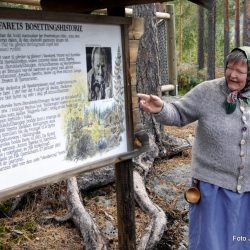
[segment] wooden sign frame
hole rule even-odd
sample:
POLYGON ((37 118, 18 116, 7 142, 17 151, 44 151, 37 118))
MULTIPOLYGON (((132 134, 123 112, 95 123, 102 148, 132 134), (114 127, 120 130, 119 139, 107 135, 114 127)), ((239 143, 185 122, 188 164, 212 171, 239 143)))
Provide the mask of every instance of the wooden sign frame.
MULTIPOLYGON (((97 160, 93 160, 85 164, 84 162, 71 168, 57 171, 51 174, 46 174, 40 177, 10 186, 1 190, 1 185, 0 188, 0 201, 11 197, 20 193, 28 191, 38 187, 57 182, 63 179, 85 172, 112 164, 116 164, 123 161, 127 161, 138 154, 138 152, 133 150, 133 127, 131 111, 132 109, 130 88, 129 65, 128 32, 128 27, 131 23, 131 18, 108 16, 98 16, 70 13, 59 13, 51 12, 26 10, 8 9, 2 8, 0 11, 0 24, 2 20, 15 20, 17 27, 11 26, 17 29, 23 29, 26 24, 19 25, 17 24, 22 22, 35 24, 40 23, 47 24, 51 22, 64 25, 64 26, 51 26, 50 29, 60 29, 60 27, 64 30, 71 29, 73 26, 76 29, 86 24, 93 24, 93 27, 98 28, 99 25, 104 25, 115 27, 119 27, 120 31, 121 46, 122 74, 124 86, 124 120, 126 139, 126 150, 122 150, 118 153, 104 157, 100 156, 97 160)), ((0 177, 6 175, 7 180, 11 176, 5 174, 7 170, 0 171, 0 177)), ((33 29, 41 29, 46 26, 33 25, 33 29)), ((108 47, 98 43, 97 47, 108 47)), ((12 169, 12 175, 15 174, 15 168, 12 169)), ((6 37, 1 37, 0 42, 6 37)), ((22 55, 18 51, 17 56, 22 55)), ((15 45, 18 41, 13 40, 15 45)), ((101 102, 104 100, 97 100, 97 102, 101 102)), ((116 83, 120 78, 116 78, 116 83)), ((4 108, 0 108, 2 113, 4 108)), ((87 45, 89 48, 93 45, 87 45)), ((113 62, 113 71, 115 66, 113 62)), ((16 101, 12 95, 13 101, 16 101)), ((54 78, 57 78, 56 73, 54 78)), ((9 85, 7 82, 5 86, 9 85)), ((73 158, 72 163, 75 162, 73 158)), ((15 81, 14 78, 11 80, 15 81)))

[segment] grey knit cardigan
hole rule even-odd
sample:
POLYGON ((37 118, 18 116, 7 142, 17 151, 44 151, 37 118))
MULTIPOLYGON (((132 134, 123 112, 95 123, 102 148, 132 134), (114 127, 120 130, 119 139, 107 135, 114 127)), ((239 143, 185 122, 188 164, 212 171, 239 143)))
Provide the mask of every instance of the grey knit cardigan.
POLYGON ((223 104, 227 95, 230 92, 226 85, 225 77, 204 82, 195 87, 179 100, 172 103, 165 103, 161 112, 154 115, 157 122, 166 125, 183 126, 194 121, 198 121, 196 129, 195 139, 192 151, 192 176, 198 179, 233 191, 242 192, 250 191, 250 107, 242 101, 238 101, 236 109, 232 114, 226 114, 223 104))

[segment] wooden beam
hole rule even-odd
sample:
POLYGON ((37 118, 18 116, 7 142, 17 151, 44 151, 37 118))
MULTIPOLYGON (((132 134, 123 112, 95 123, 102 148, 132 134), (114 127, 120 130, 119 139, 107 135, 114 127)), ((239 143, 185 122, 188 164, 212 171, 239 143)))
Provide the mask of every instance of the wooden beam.
POLYGON ((167 54, 168 58, 167 60, 168 64, 168 68, 169 84, 175 86, 175 89, 169 93, 172 95, 178 95, 178 90, 177 71, 176 52, 176 43, 175 26, 175 22, 174 5, 172 4, 167 4, 166 7, 166 11, 170 14, 172 18, 167 22, 167 32, 168 30, 167 39, 167 54))
MULTIPOLYGON (((153 0, 122 0, 118 1, 112 0, 94 0, 90 1, 74 0, 41 0, 41 6, 43 10, 59 11, 76 12, 80 12, 89 13, 97 9, 114 8, 123 7, 131 5, 142 4, 153 3, 157 1, 153 0)), ((159 0, 156 2, 166 2, 163 0, 159 0)))
POLYGON ((80 22, 87 23, 98 23, 96 22, 103 24, 113 24, 130 25, 132 21, 131 18, 127 17, 126 18, 117 16, 97 15, 87 15, 80 13, 61 12, 57 12, 55 16, 55 12, 45 11, 39 11, 23 9, 11 8, 0 8, 0 18, 5 19, 9 19, 11 14, 11 17, 15 18, 16 16, 18 19, 27 20, 33 20, 42 21, 40 20, 46 21, 71 22, 82 23, 80 22))
MULTIPOLYGON (((147 4, 151 3, 160 2, 160 3, 169 1, 171 0, 122 0, 118 1, 112 0, 93 0, 91 1, 75 0, 23 0, 1 0, 1 2, 20 4, 24 4, 36 6, 40 6, 41 5, 44 10, 63 11, 68 12, 72 12, 89 13, 97 9, 123 7, 131 5, 143 4, 147 4)), ((209 9, 213 7, 215 0, 188 0, 209 9)))
POLYGON ((211 10, 213 7, 214 6, 215 0, 188 0, 203 7, 211 10))
MULTIPOLYGON (((135 210, 134 193, 133 170, 133 162, 131 157, 130 159, 122 161, 116 164, 115 165, 116 191, 117 205, 118 236, 119 246, 119 250, 136 250, 136 241, 135 218, 135 210)), ((128 150, 133 150, 133 133, 134 135, 133 127, 132 108, 131 87, 131 83, 129 73, 129 36, 128 32, 129 28, 127 24, 122 27, 123 50, 124 76, 125 83, 124 90, 125 94, 126 114, 126 124, 127 132, 128 150)), ((117 8, 108 8, 107 11, 108 15, 122 16, 123 18, 125 15, 125 7, 119 7, 117 8)))
POLYGON ((115 165, 116 186, 117 208, 118 232, 119 250, 135 250, 136 248, 135 215, 134 189, 133 174, 133 164, 132 160, 126 160, 128 161, 123 161, 115 165))
POLYGON ((175 85, 169 84, 165 85, 162 85, 161 88, 162 93, 163 92, 167 92, 175 90, 175 85))
POLYGON ((1 0, 0 2, 3 2, 17 4, 22 4, 34 6, 40 6, 40 0, 1 0))
MULTIPOLYGON (((170 19, 170 15, 169 13, 161 12, 156 12, 156 17, 160 19, 170 19)), ((133 10, 130 8, 125 8, 125 12, 126 16, 132 16, 133 14, 133 10)), ((107 14, 107 9, 100 9, 95 11, 96 13, 107 14)))

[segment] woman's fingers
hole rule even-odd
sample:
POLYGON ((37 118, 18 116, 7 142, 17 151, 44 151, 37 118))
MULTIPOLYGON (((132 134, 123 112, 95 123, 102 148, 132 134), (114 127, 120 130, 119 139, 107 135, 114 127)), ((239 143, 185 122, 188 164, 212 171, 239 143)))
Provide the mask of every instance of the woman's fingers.
POLYGON ((140 100, 139 103, 141 108, 146 112, 156 113, 160 111, 163 104, 162 100, 157 96, 155 95, 150 95, 139 93, 136 95, 138 96, 140 100))
POLYGON ((158 101, 160 98, 158 96, 154 95, 150 95, 150 98, 154 101, 158 101))
POLYGON ((145 94, 138 93, 137 95, 139 99, 139 102, 140 106, 144 111, 149 112, 150 112, 149 109, 149 103, 148 103, 150 99, 150 96, 145 94))
POLYGON ((146 94, 138 93, 137 95, 140 99, 145 100, 149 100, 150 98, 150 96, 146 94))
POLYGON ((136 95, 141 99, 148 101, 159 101, 160 99, 158 96, 154 95, 150 95, 139 93, 136 95))
POLYGON ((139 99, 139 102, 140 106, 144 111, 149 112, 148 107, 148 101, 150 100, 150 96, 145 94, 139 93, 137 95, 139 99))

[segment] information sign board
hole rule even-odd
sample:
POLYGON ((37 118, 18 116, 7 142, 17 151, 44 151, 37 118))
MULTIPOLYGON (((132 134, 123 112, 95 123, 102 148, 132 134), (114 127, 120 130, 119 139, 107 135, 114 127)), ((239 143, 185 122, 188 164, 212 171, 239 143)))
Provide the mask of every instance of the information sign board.
POLYGON ((104 160, 126 153, 128 149, 124 86, 125 82, 122 31, 121 25, 107 22, 103 23, 97 17, 93 23, 87 19, 75 18, 73 22, 57 20, 56 15, 51 19, 51 13, 47 19, 45 14, 41 20, 19 17, 19 16, 0 18, 0 200, 7 190, 13 190, 38 180, 45 180, 49 177, 80 168, 84 171, 93 163, 100 162, 101 167, 104 160))

